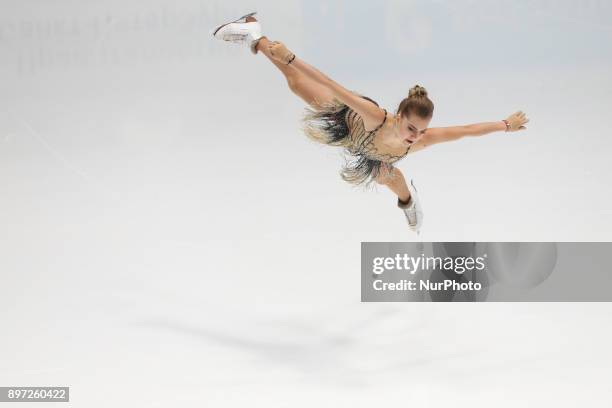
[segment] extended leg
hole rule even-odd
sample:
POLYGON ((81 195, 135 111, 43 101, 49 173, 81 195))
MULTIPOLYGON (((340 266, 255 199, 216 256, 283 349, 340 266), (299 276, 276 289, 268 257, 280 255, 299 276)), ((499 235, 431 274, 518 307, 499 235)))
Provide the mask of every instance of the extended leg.
POLYGON ((270 54, 268 47, 271 42, 266 38, 262 38, 259 42, 257 46, 258 51, 260 51, 282 72, 286 79, 289 87, 292 92, 298 96, 308 104, 314 108, 318 108, 325 104, 332 102, 334 97, 332 92, 328 89, 309 78, 290 65, 285 65, 274 60, 270 54))
MULTIPOLYGON (((308 104, 314 108, 318 108, 322 105, 333 101, 333 93, 325 87, 308 78, 290 65, 285 65, 274 60, 271 55, 269 49, 270 42, 265 36, 258 41, 257 50, 265 55, 282 73, 285 77, 291 91, 302 99, 308 104)), ((246 21, 256 21, 253 17, 249 17, 246 21)))

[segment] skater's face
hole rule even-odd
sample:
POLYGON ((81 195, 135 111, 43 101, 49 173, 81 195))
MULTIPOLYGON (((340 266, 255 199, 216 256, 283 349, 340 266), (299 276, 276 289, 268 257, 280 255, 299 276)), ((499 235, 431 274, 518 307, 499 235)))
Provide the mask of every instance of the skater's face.
POLYGON ((398 120, 398 136, 402 143, 406 145, 410 145, 421 139, 425 133, 430 123, 431 118, 422 118, 412 114, 409 117, 403 116, 398 120))

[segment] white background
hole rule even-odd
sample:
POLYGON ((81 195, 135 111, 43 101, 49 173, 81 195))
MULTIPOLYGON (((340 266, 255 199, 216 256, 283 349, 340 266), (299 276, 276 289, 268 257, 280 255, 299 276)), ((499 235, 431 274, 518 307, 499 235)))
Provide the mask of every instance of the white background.
POLYGON ((431 406, 609 406, 610 306, 599 304, 360 304, 360 241, 415 241, 391 192, 357 190, 340 179, 341 152, 309 141, 300 131, 303 102, 290 93, 282 76, 263 55, 254 56, 243 48, 210 39, 210 28, 257 9, 266 36, 286 43, 298 55, 339 82, 394 110, 413 84, 425 85, 436 105, 432 127, 498 120, 521 108, 532 119, 526 132, 468 138, 407 156, 398 166, 418 186, 426 217, 420 239, 427 241, 609 241, 611 229, 609 151, 609 112, 612 99, 610 3, 603 1, 501 1, 271 2, 0 0, 0 385, 70 385, 72 406, 365 406, 382 402, 431 406))

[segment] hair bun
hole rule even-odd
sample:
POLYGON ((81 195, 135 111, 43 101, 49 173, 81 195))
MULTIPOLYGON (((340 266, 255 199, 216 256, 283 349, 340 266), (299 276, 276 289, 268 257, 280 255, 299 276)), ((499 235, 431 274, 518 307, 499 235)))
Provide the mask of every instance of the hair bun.
POLYGON ((409 90, 408 98, 423 97, 427 97, 427 92, 425 88, 419 85, 416 85, 409 90))

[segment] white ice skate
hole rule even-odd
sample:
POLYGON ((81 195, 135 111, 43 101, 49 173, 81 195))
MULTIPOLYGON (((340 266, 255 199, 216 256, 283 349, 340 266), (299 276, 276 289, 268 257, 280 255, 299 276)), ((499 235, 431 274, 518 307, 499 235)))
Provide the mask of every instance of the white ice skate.
POLYGON ((238 44, 248 45, 253 54, 257 53, 256 47, 258 42, 262 37, 260 23, 256 21, 247 22, 246 19, 255 15, 257 12, 252 12, 233 21, 221 25, 214 29, 212 33, 213 36, 218 39, 238 44))
POLYGON ((402 209, 405 215, 411 230, 419 233, 422 224, 423 216, 423 212, 417 194, 416 188, 412 180, 408 186, 410 194, 410 198, 408 203, 403 203, 398 199, 398 207, 402 209))

